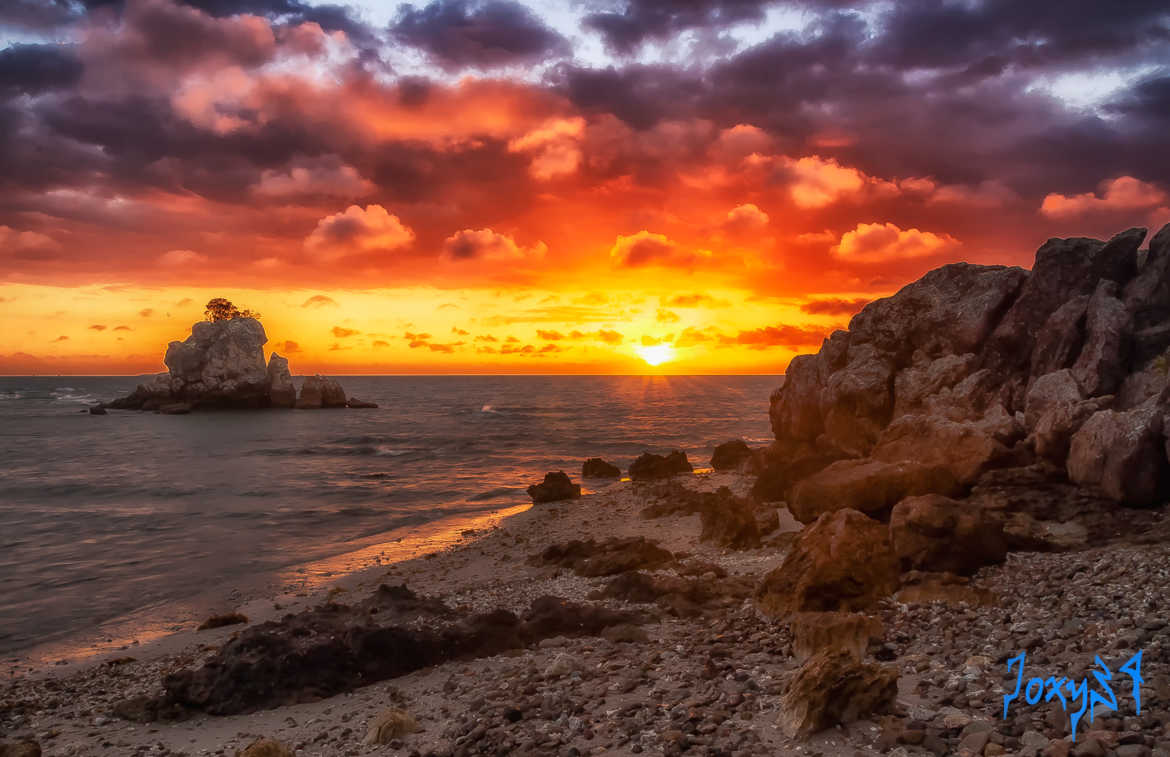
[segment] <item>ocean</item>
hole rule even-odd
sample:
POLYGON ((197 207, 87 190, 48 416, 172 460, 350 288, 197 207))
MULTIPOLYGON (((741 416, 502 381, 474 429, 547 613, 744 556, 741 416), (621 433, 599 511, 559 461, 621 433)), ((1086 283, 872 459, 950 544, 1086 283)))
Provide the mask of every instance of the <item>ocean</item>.
POLYGON ((385 554, 377 549, 439 524, 527 504, 525 488, 551 470, 564 469, 578 482, 583 459, 597 455, 626 468, 639 453, 684 449, 696 467, 707 467, 714 445, 736 437, 758 445, 770 440, 767 399, 779 380, 773 376, 698 377, 498 376, 338 377, 349 395, 380 404, 377 410, 209 412, 176 417, 122 410, 92 417, 85 407, 132 391, 140 377, 0 377, 0 654, 9 656, 33 646, 75 637, 112 643, 120 632, 136 638, 135 623, 175 630, 199 612, 189 600, 295 575, 298 567, 348 553, 385 554))

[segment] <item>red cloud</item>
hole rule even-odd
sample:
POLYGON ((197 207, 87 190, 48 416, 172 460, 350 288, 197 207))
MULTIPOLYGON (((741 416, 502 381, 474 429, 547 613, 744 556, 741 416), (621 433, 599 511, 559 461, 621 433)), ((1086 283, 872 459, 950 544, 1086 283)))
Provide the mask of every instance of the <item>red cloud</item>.
POLYGON ((684 260, 690 261, 690 257, 682 254, 677 244, 670 240, 665 235, 642 230, 633 235, 625 236, 618 236, 610 251, 610 256, 623 266, 630 267, 638 267, 646 265, 667 263, 684 260))
POLYGON ((488 227, 483 229, 465 229, 457 232, 446 239, 443 246, 444 255, 452 261, 475 260, 491 260, 495 261, 518 260, 527 257, 541 257, 547 248, 541 242, 531 248, 520 248, 512 237, 496 232, 488 227))
POLYGON ((747 346, 753 349, 764 349, 772 347, 787 347, 795 350, 803 347, 820 345, 824 338, 824 334, 820 331, 785 325, 777 327, 771 326, 750 330, 741 331, 734 337, 724 336, 719 338, 722 344, 747 346))
POLYGON ((857 313, 872 300, 864 298, 847 299, 839 298, 812 300, 801 305, 801 311, 816 315, 851 315, 857 313))

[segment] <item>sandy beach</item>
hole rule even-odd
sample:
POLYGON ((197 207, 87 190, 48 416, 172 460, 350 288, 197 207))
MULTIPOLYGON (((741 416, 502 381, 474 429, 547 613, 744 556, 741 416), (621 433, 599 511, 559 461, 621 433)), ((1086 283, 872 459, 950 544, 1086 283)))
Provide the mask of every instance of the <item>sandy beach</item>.
MULTIPOLYGON (((502 654, 449 662, 317 700, 226 717, 194 713, 180 721, 131 722, 116 715, 120 701, 160 695, 164 675, 201 664, 245 626, 181 632, 126 650, 115 650, 78 662, 10 672, 0 694, 0 730, 7 741, 36 740, 45 755, 234 755, 260 737, 278 740, 299 755, 421 754, 803 754, 954 753, 976 741, 982 754, 1053 752, 1068 741, 1067 726, 1046 707, 1021 708, 1006 722, 1001 716, 1007 676, 1003 662, 1018 649, 1035 649, 1034 665, 1077 675, 1097 652, 1113 660, 1137 646, 1144 649, 1145 698, 1140 718, 1125 697, 1119 711, 1097 719, 1090 734, 1114 754, 1163 754, 1170 741, 1170 674, 1166 661, 1166 580, 1170 557, 1164 513, 1149 514, 1140 534, 1119 534, 1107 545, 1071 554, 1013 553, 1006 564, 981 570, 970 585, 992 598, 985 606, 883 600, 878 612, 885 630, 868 644, 871 654, 899 672, 896 711, 823 732, 806 741, 788 740, 776 723, 781 697, 798 664, 789 630, 762 617, 749 598, 759 578, 781 562, 798 526, 786 516, 758 549, 728 550, 700 541, 699 515, 640 516, 661 485, 620 482, 568 502, 535 505, 415 559, 360 570, 306 594, 252 599, 232 609, 247 615, 251 626, 330 601, 355 602, 383 585, 403 585, 465 613, 505 609, 521 613, 540 595, 640 613, 645 621, 585 636, 554 636, 502 654), (547 547, 574 539, 640 536, 674 553, 675 561, 649 575, 672 576, 703 570, 697 580, 726 593, 692 605, 588 598, 613 578, 585 578, 563 568, 529 563, 547 547), (419 729, 383 744, 365 743, 370 724, 387 708, 403 709, 416 720, 419 729)), ((680 477, 686 487, 709 492, 722 485, 745 494, 752 478, 737 473, 711 472, 680 477)))

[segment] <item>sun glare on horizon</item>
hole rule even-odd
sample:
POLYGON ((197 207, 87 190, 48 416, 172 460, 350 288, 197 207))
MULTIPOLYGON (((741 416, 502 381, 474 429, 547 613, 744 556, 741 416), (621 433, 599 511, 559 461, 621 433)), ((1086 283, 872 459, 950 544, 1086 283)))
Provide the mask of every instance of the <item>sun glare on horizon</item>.
POLYGON ((649 365, 655 367, 675 359, 675 350, 671 345, 665 344, 657 344, 659 345, 637 347, 636 350, 640 357, 649 365))

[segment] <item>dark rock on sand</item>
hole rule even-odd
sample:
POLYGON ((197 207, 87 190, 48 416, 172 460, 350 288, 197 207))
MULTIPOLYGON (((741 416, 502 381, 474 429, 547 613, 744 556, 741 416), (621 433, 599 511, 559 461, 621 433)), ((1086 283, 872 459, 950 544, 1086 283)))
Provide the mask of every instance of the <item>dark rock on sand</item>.
POLYGON ((211 616, 200 625, 197 630, 202 631, 233 625, 248 623, 248 618, 244 615, 240 613, 230 613, 219 615, 211 616))
POLYGON ((344 390, 336 380, 318 375, 313 375, 304 379, 295 407, 299 409, 342 408, 346 406, 347 400, 344 390))
POLYGON ((700 541, 711 541, 722 547, 734 549, 750 549, 760 546, 760 530, 752 502, 745 498, 736 497, 728 487, 720 487, 714 492, 700 492, 690 489, 675 481, 671 481, 649 490, 648 497, 657 501, 641 510, 641 517, 649 519, 673 515, 699 514, 701 521, 700 541))
POLYGON ((551 545, 540 554, 531 558, 529 562, 535 565, 554 565, 572 570, 579 575, 589 577, 616 575, 628 571, 665 566, 674 561, 674 554, 643 537, 611 538, 599 543, 591 539, 586 541, 574 540, 564 543, 551 545))
POLYGON ((969 575, 985 565, 1001 563, 1006 559, 1007 548, 1002 521, 986 516, 981 509, 937 494, 905 498, 893 508, 889 525, 893 548, 902 570, 938 571, 969 575))
POLYGON ((420 728, 417 721, 410 713, 398 708, 388 708, 377 715, 370 723, 364 743, 371 745, 385 745, 416 731, 420 728))
POLYGON ((247 746, 244 750, 237 752, 237 757, 295 757, 295 752, 288 746, 278 741, 266 738, 258 738, 247 746))
POLYGON ((716 470, 733 470, 738 468, 744 463, 752 458, 752 450, 743 440, 735 439, 721 444, 715 447, 711 460, 712 467, 716 470))
POLYGON ((777 722, 783 732, 791 738, 802 738, 837 725, 850 723, 877 714, 887 712, 893 707, 897 694, 898 675, 895 670, 878 665, 862 663, 846 652, 832 651, 818 653, 803 664, 791 681, 780 702, 780 712, 777 722))
POLYGON ((94 415, 108 415, 107 411, 105 407, 101 405, 97 405, 89 408, 88 410, 89 414, 94 415))
POLYGON ((364 401, 354 397, 350 397, 345 406, 352 409, 377 409, 378 405, 372 402, 364 401))
POLYGON ((756 593, 756 604, 766 615, 776 618, 803 611, 865 610, 895 591, 898 584, 899 566, 892 547, 887 526, 855 510, 841 509, 823 515, 802 533, 780 566, 766 575, 756 593))
POLYGON ((582 478, 621 478, 621 472, 620 468, 600 458, 590 458, 583 463, 582 470, 582 478))
POLYGON ((192 403, 186 402, 174 402, 159 405, 157 410, 160 414, 171 415, 183 415, 191 413, 194 407, 192 403))
POLYGON ((536 504, 580 498, 581 494, 581 485, 573 484, 569 476, 562 471, 547 472, 542 483, 529 486, 526 491, 536 504))
POLYGON ((351 607, 332 603, 249 628, 226 643, 200 667, 169 674, 163 680, 165 692, 161 706, 225 715, 315 700, 451 660, 493 655, 553 636, 596 635, 609 626, 636 624, 643 620, 637 614, 572 603, 556 597, 538 597, 523 618, 504 610, 473 615, 453 610, 437 600, 419 597, 404 587, 383 586, 367 600, 351 607))
POLYGON ((665 456, 645 452, 631 464, 629 471, 630 478, 635 481, 640 481, 667 478, 676 474, 693 472, 693 468, 687 459, 686 453, 676 449, 665 456))
POLYGON ((695 616, 707 609, 713 609, 736 604, 751 595, 754 585, 754 578, 750 576, 720 576, 711 572, 698 577, 655 575, 637 571, 621 573, 610 580, 601 588, 589 593, 589 599, 612 599, 641 604, 653 603, 669 613, 681 617, 695 616))

